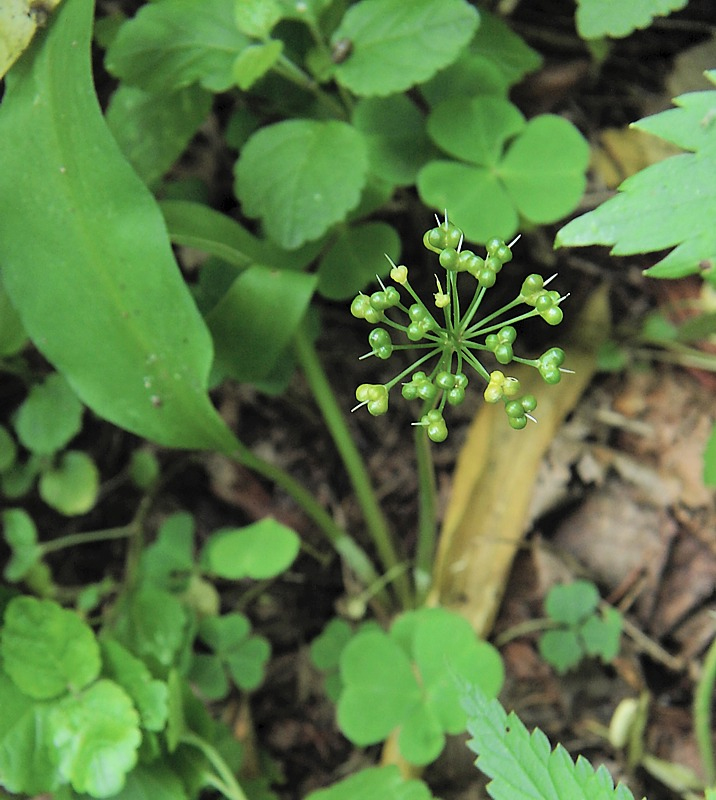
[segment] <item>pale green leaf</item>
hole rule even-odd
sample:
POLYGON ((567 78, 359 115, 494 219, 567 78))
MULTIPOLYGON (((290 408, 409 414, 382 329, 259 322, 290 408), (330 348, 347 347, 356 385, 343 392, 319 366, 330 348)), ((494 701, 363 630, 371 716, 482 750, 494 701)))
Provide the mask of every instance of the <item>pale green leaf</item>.
POLYGON ((235 18, 238 29, 247 36, 262 39, 267 37, 274 25, 281 19, 282 13, 281 4, 276 0, 235 0, 235 18))
POLYGON ((578 32, 582 38, 593 39, 608 36, 616 38, 625 37, 635 30, 648 27, 656 16, 668 16, 671 12, 684 8, 689 0, 630 0, 626 3, 609 0, 577 0, 576 20, 578 32))
POLYGON ((543 633, 538 640, 538 647, 540 654, 545 661, 551 665, 561 674, 578 665, 585 654, 581 641, 574 630, 569 629, 550 630, 543 633))
POLYGON ((50 736, 55 747, 60 772, 77 792, 85 792, 96 798, 107 798, 113 796, 123 787, 126 773, 134 767, 137 761, 137 752, 141 739, 138 715, 125 691, 109 680, 100 680, 82 693, 68 696, 56 704, 49 716, 50 736))
POLYGON ((28 596, 12 598, 5 612, 3 633, 0 644, 5 670, 21 690, 35 699, 49 699, 68 691, 79 691, 98 676, 100 669, 99 647, 92 631, 74 612, 65 610, 51 600, 41 600, 28 596))
POLYGON ((352 297, 378 276, 383 277, 389 272, 390 266, 387 256, 396 264, 400 251, 400 239, 394 228, 384 222, 369 222, 364 224, 351 226, 340 232, 332 245, 321 259, 318 272, 318 291, 325 297, 335 300, 344 300, 352 297))
POLYGON ((375 800, 379 798, 383 800, 432 800, 432 795, 427 785, 421 781, 415 780, 407 780, 401 775, 397 766, 392 765, 381 767, 368 767, 326 788, 311 792, 305 800, 375 800))
POLYGON ((398 747, 402 756, 408 763, 423 766, 436 760, 445 746, 445 737, 443 728, 432 705, 424 704, 415 704, 402 720, 398 734, 398 747))
POLYGON ((282 572, 292 564, 298 553, 300 541, 296 533, 291 529, 271 518, 267 518, 243 528, 219 530, 212 534, 204 545, 201 556, 201 562, 205 569, 217 576, 232 580, 237 580, 248 577, 259 580, 274 577, 282 572))
POLYGON ((475 8, 463 0, 413 0, 409 4, 401 0, 362 0, 349 8, 331 39, 333 43, 343 39, 350 40, 352 47, 350 56, 336 67, 336 79, 355 94, 362 96, 383 96, 404 91, 413 85, 427 80, 456 59, 463 47, 469 42, 477 28, 479 17, 475 8))
POLYGON ((366 179, 368 161, 365 141, 360 133, 350 125, 337 121, 319 121, 294 119, 268 126, 252 135, 243 149, 235 169, 237 194, 247 215, 261 218, 267 233, 276 243, 287 249, 296 249, 305 242, 319 238, 335 223, 345 219, 348 212, 358 204, 366 179))
POLYGON ((598 656, 603 662, 608 663, 616 657, 619 651, 623 619, 618 610, 612 607, 605 607, 601 613, 590 617, 581 628, 580 632, 583 639, 586 653, 591 656, 598 656))
POLYGON ((659 137, 689 151, 696 151, 703 148, 716 146, 716 91, 708 90, 685 94, 675 98, 671 101, 678 107, 645 118, 633 124, 633 127, 659 137))
POLYGON ((10 582, 16 582, 22 579, 28 571, 42 556, 42 549, 37 540, 37 532, 33 519, 22 509, 6 509, 2 514, 3 537, 11 549, 11 555, 3 571, 4 578, 10 582))
POLYGON ((137 14, 123 25, 107 52, 105 62, 107 69, 126 83, 154 93, 171 92, 197 82, 212 92, 224 92, 233 85, 233 68, 236 57, 249 44, 249 40, 236 26, 234 16, 235 0, 203 0, 198 4, 193 0, 158 0, 141 7, 137 14))
POLYGON ((93 88, 90 64, 92 5, 81 0, 65 0, 44 37, 14 69, 0 108, 0 255, 5 286, 36 346, 66 377, 80 399, 101 416, 133 432, 169 446, 232 448, 237 444, 207 398, 206 387, 212 357, 211 340, 178 269, 156 202, 121 154, 102 117, 93 88))
POLYGON ((280 57, 283 49, 283 44, 279 39, 264 43, 251 45, 243 50, 237 57, 232 70, 233 77, 236 84, 241 90, 246 91, 270 70, 280 57))
POLYGON ((80 431, 83 408, 81 404, 64 377, 57 373, 52 373, 43 382, 34 385, 18 411, 14 425, 20 442, 28 449, 37 454, 46 455, 54 453, 66 445, 80 431))
POLYGON ((171 92, 151 93, 136 87, 120 85, 111 98, 106 114, 107 124, 124 155, 147 185, 151 185, 163 176, 185 150, 189 142, 208 115, 212 97, 208 92, 195 85, 171 92))
POLYGON ((577 625, 596 610, 599 600, 599 593, 596 586, 592 582, 584 580, 578 580, 568 584, 555 585, 548 594, 545 601, 545 610, 549 617, 556 621, 569 625, 577 625))
POLYGON ((38 487, 41 498, 49 505, 66 516, 84 515, 95 506, 99 492, 99 472, 92 458, 85 451, 68 451, 63 453, 56 465, 41 473, 38 487))

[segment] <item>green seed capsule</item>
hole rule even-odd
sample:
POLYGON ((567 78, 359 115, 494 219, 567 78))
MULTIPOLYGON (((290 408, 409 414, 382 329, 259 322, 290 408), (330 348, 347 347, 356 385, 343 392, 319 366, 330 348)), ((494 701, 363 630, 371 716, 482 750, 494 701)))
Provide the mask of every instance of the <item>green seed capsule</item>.
POLYGON ((441 371, 436 375, 435 380, 435 384, 441 389, 445 390, 449 390, 453 388, 455 384, 455 376, 450 373, 446 371, 441 371))
POLYGON ((460 255, 456 249, 449 247, 441 251, 439 258, 440 263, 446 270, 455 271, 459 268, 460 255))

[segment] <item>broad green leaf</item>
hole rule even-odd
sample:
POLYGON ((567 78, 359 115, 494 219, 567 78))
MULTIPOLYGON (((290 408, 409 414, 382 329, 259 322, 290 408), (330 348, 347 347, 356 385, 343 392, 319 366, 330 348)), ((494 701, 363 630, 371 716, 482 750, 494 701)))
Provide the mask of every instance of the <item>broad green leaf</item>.
POLYGON ((668 16, 671 12, 684 8, 689 0, 631 0, 627 3, 616 3, 611 0, 577 0, 576 24, 581 38, 594 39, 608 36, 616 38, 625 37, 635 30, 648 27, 656 16, 668 16))
POLYGON ((139 763, 126 775, 126 781, 124 787, 116 794, 112 796, 112 800, 189 800, 183 783, 177 773, 171 769, 169 765, 159 759, 147 764, 139 763))
POLYGON ((241 90, 246 91, 251 88, 255 82, 261 78, 271 69, 281 56, 283 47, 283 42, 276 40, 259 44, 252 44, 241 52, 234 63, 232 72, 235 83, 241 90))
POLYGON ((4 723, 0 738, 0 774, 3 788, 11 792, 33 796, 58 789, 61 781, 56 764, 55 749, 48 732, 48 718, 53 704, 34 702, 19 692, 6 675, 0 672, 0 706, 4 723))
POLYGON ((224 92, 232 86, 234 60, 251 41, 236 27, 234 16, 235 0, 203 0, 199 5, 193 0, 158 0, 143 6, 135 16, 123 25, 106 54, 105 62, 107 69, 126 83, 153 93, 171 92, 196 82, 211 92, 224 92))
POLYGON ((9 430, 4 426, 0 425, 0 472, 7 470, 14 464, 17 456, 17 445, 9 430))
POLYGON ((61 774, 77 792, 85 792, 97 798, 113 797, 123 786, 126 774, 135 766, 141 737, 138 715, 125 691, 112 681, 102 679, 80 694, 67 696, 55 706, 49 716, 49 726, 61 774))
POLYGON ((235 0, 235 18, 238 29, 247 36, 262 39, 267 37, 276 23, 282 18, 281 4, 275 0, 235 0))
POLYGON ((5 670, 21 690, 34 699, 50 699, 68 691, 78 692, 98 676, 100 669, 99 648, 92 630, 73 612, 64 609, 52 601, 22 596, 11 599, 5 612, 3 632, 0 644, 5 670))
POLYGON ((201 554, 201 563, 206 570, 217 576, 232 580, 237 580, 248 577, 259 580, 274 577, 288 568, 296 558, 300 545, 300 539, 294 531, 273 519, 267 518, 243 528, 219 530, 212 534, 205 544, 201 554))
POLYGON ((168 517, 162 524, 153 543, 144 548, 140 560, 140 574, 146 582, 162 589, 185 588, 188 578, 194 567, 194 520, 190 513, 178 512, 168 517))
MULTIPOLYGON (((696 151, 702 148, 713 146, 716 135, 716 91, 708 90, 685 94, 677 97, 672 101, 677 108, 667 110, 640 120, 631 126, 659 137, 689 151, 696 151)), ((712 81, 716 83, 716 72, 712 81)))
POLYGON ((344 686, 337 708, 339 726, 345 735, 354 743, 363 746, 376 743, 387 737, 393 729, 399 725, 414 706, 420 703, 421 692, 413 672, 409 659, 397 643, 382 631, 367 631, 356 635, 344 648, 340 658, 341 675, 344 686))
POLYGON ((41 473, 38 487, 41 498, 49 505, 62 514, 69 516, 85 514, 95 506, 99 492, 99 472, 94 462, 88 454, 83 451, 68 451, 63 453, 55 466, 41 473))
POLYGON ((515 33, 501 17, 480 10, 480 25, 474 38, 469 47, 469 52, 480 56, 489 61, 502 72, 510 86, 519 82, 525 75, 538 69, 543 61, 542 56, 528 45, 519 35, 515 33))
POLYGON ((398 95, 388 98, 367 98, 358 101, 353 110, 352 123, 363 134, 367 148, 370 170, 384 181, 399 186, 406 186, 414 184, 418 170, 428 159, 434 150, 425 132, 425 118, 414 102, 404 95, 398 95))
POLYGON ((82 0, 65 0, 50 26, 13 70, 0 110, 0 258, 5 286, 35 344, 66 378, 81 400, 102 417, 135 433, 168 446, 232 448, 237 444, 207 398, 206 385, 212 357, 211 341, 176 264, 159 210, 150 193, 121 155, 103 119, 93 90, 90 62, 92 4, 82 0))
POLYGON ((489 791, 493 800, 534 800, 550 798, 554 800, 634 800, 627 786, 620 784, 615 788, 611 777, 603 766, 595 771, 587 761, 580 757, 575 764, 560 744, 552 751, 546 736, 537 728, 531 735, 514 712, 508 715, 496 699, 491 700, 477 687, 467 685, 463 700, 468 719, 468 729, 473 738, 467 745, 478 754, 477 767, 490 778, 489 791))
POLYGON ((585 173, 589 159, 589 147, 585 139, 573 125, 561 117, 544 114, 530 120, 522 133, 513 141, 498 168, 498 173, 520 214, 533 223, 549 223, 566 215, 575 208, 582 196, 586 185, 585 173))
POLYGON ((394 228, 384 222, 369 222, 364 224, 351 226, 341 231, 320 262, 318 273, 318 290, 324 297, 334 300, 345 300, 351 298, 378 276, 383 277, 390 271, 390 265, 387 256, 397 263, 400 252, 400 239, 394 228))
POLYGON ((433 161, 426 165, 418 175, 418 190, 422 201, 442 213, 449 208, 451 218, 458 219, 468 241, 483 243, 494 237, 508 241, 517 230, 519 219, 513 204, 502 184, 493 173, 484 168, 453 161, 433 161))
POLYGON ((716 264, 716 229, 711 222, 716 211, 716 182, 712 179, 716 171, 716 147, 710 147, 697 152, 677 155, 650 166, 627 179, 620 185, 618 194, 594 210, 571 221, 559 231, 555 240, 555 247, 582 246, 597 244, 610 245, 612 255, 629 255, 675 248, 645 273, 657 278, 675 278, 699 272, 705 267, 716 264))
POLYGON ((324 789, 314 791, 307 796, 305 800, 374 800, 379 797, 383 800, 432 800, 432 795, 427 785, 421 781, 412 779, 406 780, 401 774, 397 766, 392 765, 381 767, 368 767, 324 789))
POLYGON ((350 56, 336 68, 336 80, 359 96, 383 96, 404 91, 413 85, 427 80, 438 71, 454 61, 477 29, 479 17, 475 8, 463 0, 413 0, 408 5, 402 0, 362 0, 349 8, 331 40, 332 44, 344 38, 351 42, 352 48, 350 56))
POLYGON ((112 96, 106 114, 107 124, 124 155, 147 185, 151 185, 161 178, 184 151, 189 142, 208 115, 211 105, 211 95, 198 86, 193 85, 172 92, 152 93, 136 87, 121 85, 112 96))
POLYGON ((140 715, 142 727, 152 731, 161 731, 165 725, 168 713, 168 691, 166 683, 153 678, 145 664, 116 641, 108 638, 100 642, 103 660, 103 674, 124 689, 133 702, 140 715))
POLYGON ((458 97, 441 102, 430 113, 427 125, 429 134, 435 143, 452 156, 482 166, 493 167, 500 161, 506 141, 520 132, 525 126, 525 119, 516 106, 506 100, 494 97, 478 97, 469 99, 458 97))
POLYGON ((28 450, 41 455, 52 454, 64 447, 80 430, 83 408, 76 395, 64 377, 57 373, 52 373, 41 383, 34 385, 18 411, 14 425, 20 441, 28 450))
POLYGON ((233 282, 229 290, 206 316, 206 321, 215 343, 215 362, 221 373, 243 382, 257 382, 267 377, 274 367, 281 353, 291 342, 310 302, 317 280, 316 275, 290 270, 281 270, 255 265, 243 271, 233 282))
POLYGON ((58 4, 61 0, 45 0, 41 3, 30 0, 4 0, 0 9, 0 80, 29 44, 38 28, 46 24, 48 15, 58 4))
POLYGON ((14 583, 22 579, 31 567, 41 559, 43 551, 37 540, 37 531, 33 520, 24 509, 6 509, 2 514, 3 537, 11 550, 11 555, 3 571, 3 575, 6 580, 14 583))
POLYGON ((18 353, 25 345, 27 338, 21 319, 15 309, 5 288, 0 273, 0 357, 12 356, 18 353))
POLYGON ((261 218, 268 236, 285 249, 296 249, 305 242, 320 238, 334 223, 344 220, 347 213, 357 205, 366 179, 368 161, 365 142, 362 135, 353 127, 343 122, 294 119, 270 125, 253 134, 244 147, 235 168, 235 191, 247 216, 261 218))
POLYGON ((549 617, 558 622, 568 625, 577 625, 596 610, 599 600, 599 593, 596 586, 592 582, 583 580, 578 580, 568 584, 554 586, 547 595, 545 602, 545 610, 549 617))
POLYGON ((573 629, 561 629, 559 630, 550 630, 543 633, 538 640, 538 646, 540 654, 544 660, 555 668, 558 673, 562 674, 579 664, 585 654, 579 638, 573 629))

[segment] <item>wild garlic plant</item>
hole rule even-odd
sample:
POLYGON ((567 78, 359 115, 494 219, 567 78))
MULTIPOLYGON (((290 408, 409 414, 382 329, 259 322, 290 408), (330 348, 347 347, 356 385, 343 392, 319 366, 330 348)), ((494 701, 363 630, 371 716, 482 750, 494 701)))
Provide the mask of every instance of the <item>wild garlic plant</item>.
POLYGON ((443 222, 436 216, 437 226, 427 231, 422 239, 425 247, 438 255, 440 266, 446 271, 442 279, 436 274, 436 288, 430 308, 417 294, 410 284, 408 267, 391 263, 390 277, 397 286, 385 286, 369 295, 360 293, 352 300, 351 313, 374 326, 368 337, 370 351, 360 358, 375 357, 386 360, 397 350, 414 350, 420 357, 385 384, 362 384, 356 389, 357 409, 365 405, 371 415, 377 416, 388 412, 389 392, 400 382, 405 400, 423 400, 423 410, 416 424, 426 428, 428 437, 435 442, 443 442, 449 434, 443 413, 447 405, 455 406, 464 402, 468 379, 465 370, 469 366, 487 383, 482 396, 488 404, 502 401, 511 428, 521 430, 533 417, 538 401, 532 393, 522 393, 519 380, 498 369, 488 370, 481 361, 482 353, 489 353, 502 367, 514 362, 536 367, 546 384, 557 384, 568 370, 562 367, 566 355, 561 348, 551 347, 536 359, 521 358, 512 351, 517 338, 516 323, 538 315, 549 325, 556 326, 564 319, 560 304, 567 297, 545 287, 557 276, 544 280, 539 274, 531 274, 523 282, 517 298, 481 319, 478 314, 487 290, 495 286, 498 274, 512 258, 512 248, 519 237, 508 245, 496 238, 487 242, 485 259, 463 247, 464 235, 460 228, 449 221, 447 211, 443 222), (473 299, 463 308, 458 291, 458 276, 465 272, 475 283, 473 299), (404 335, 409 343, 398 344, 392 339, 395 332, 404 335), (412 302, 405 304, 397 287, 402 287, 412 302), (521 305, 529 308, 510 317, 521 305))

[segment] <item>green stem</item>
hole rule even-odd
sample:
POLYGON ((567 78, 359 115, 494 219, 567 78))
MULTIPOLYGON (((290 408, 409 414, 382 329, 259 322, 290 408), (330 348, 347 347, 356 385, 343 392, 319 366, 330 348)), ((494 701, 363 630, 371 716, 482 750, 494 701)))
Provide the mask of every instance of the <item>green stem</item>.
MULTIPOLYGON (((368 529, 385 571, 390 570, 400 563, 388 524, 376 497, 364 462, 352 438, 344 417, 304 325, 298 328, 294 343, 294 348, 303 371, 343 462, 355 492, 368 529)), ((397 575, 394 586, 402 607, 407 608, 413 606, 409 583, 405 575, 397 575)))
POLYGON ((73 533, 42 543, 41 547, 43 555, 63 549, 79 545, 103 541, 107 541, 131 537, 135 533, 133 523, 131 523, 127 525, 96 531, 73 533))
POLYGON ((222 792, 228 800, 247 800, 246 796, 233 774, 217 750, 205 740, 193 733, 189 732, 181 736, 181 742, 197 749, 205 756, 219 777, 218 781, 212 780, 213 785, 222 792))
POLYGON ((700 677, 695 690, 693 705, 694 728, 698 748, 704 771, 707 787, 714 787, 716 783, 716 767, 712 743, 711 726, 711 706, 716 678, 716 639, 714 639, 707 652, 700 677))
MULTIPOLYGON (((418 486, 418 527, 414 577, 417 606, 423 602, 428 591, 432 572, 432 566, 435 553, 436 531, 436 497, 437 493, 433 459, 427 431, 422 426, 416 426, 414 437, 417 466, 418 486)), ((431 404, 427 401, 422 411, 427 411, 431 404)))

